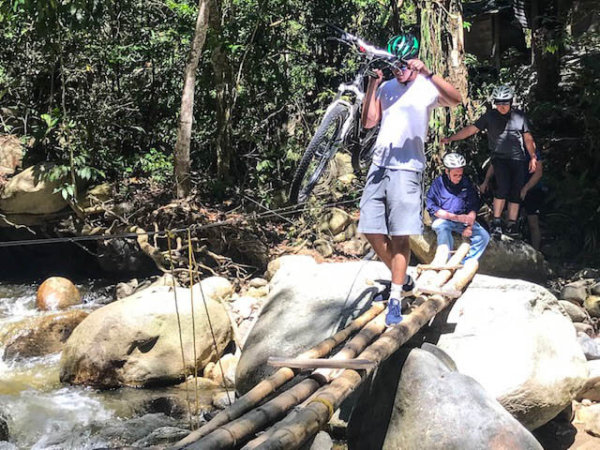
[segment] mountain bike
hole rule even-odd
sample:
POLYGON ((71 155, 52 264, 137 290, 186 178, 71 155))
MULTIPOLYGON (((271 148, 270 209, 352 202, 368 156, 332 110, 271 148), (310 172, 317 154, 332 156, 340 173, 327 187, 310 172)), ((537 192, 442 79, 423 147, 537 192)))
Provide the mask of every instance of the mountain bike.
POLYGON ((336 153, 343 148, 350 152, 353 169, 358 173, 370 163, 379 128, 364 129, 361 125, 362 100, 365 94, 365 78, 374 75, 373 68, 393 68, 406 65, 405 61, 386 51, 371 45, 360 38, 330 25, 340 36, 329 38, 347 44, 363 59, 353 81, 349 83, 341 83, 338 87, 338 91, 333 101, 327 108, 319 126, 305 151, 295 172, 290 191, 290 203, 305 203, 318 186, 323 190, 328 191, 331 180, 323 176, 329 167, 336 153))

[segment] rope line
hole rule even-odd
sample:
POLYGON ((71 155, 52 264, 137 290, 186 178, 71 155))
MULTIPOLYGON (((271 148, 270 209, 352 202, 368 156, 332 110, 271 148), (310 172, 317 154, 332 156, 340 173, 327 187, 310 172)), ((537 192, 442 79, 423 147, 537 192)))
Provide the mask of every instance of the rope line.
MULTIPOLYGON (((195 384, 194 387, 195 397, 196 415, 199 410, 199 400, 198 377, 198 362, 196 346, 196 333, 195 322, 194 299, 193 292, 194 274, 192 260, 193 253, 192 249, 191 232, 189 227, 187 231, 188 243, 188 254, 189 274, 190 296, 192 327, 193 356, 194 358, 194 380, 195 384)), ((196 427, 199 427, 199 420, 196 424, 196 427)), ((190 411, 190 416, 192 415, 190 411)))
MULTIPOLYGON (((176 286, 173 286, 173 290, 176 314, 177 318, 180 345, 182 362, 184 379, 186 397, 186 401, 188 408, 190 427, 192 430, 194 425, 192 417, 192 411, 187 383, 186 384, 187 379, 186 372, 187 374, 187 369, 185 361, 184 348, 180 315, 178 306, 177 291, 176 286)), ((172 236, 170 232, 167 236, 167 242, 169 254, 170 266, 170 270, 172 279, 175 280, 172 251, 171 240, 172 236)))

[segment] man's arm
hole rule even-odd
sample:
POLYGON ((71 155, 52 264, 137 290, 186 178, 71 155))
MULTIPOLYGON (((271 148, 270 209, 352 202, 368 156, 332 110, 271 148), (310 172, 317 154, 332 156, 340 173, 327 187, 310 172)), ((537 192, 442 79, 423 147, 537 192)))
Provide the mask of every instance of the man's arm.
POLYGON ((525 132, 523 133, 525 145, 530 157, 529 168, 529 173, 535 173, 537 164, 537 158, 535 153, 536 149, 536 145, 533 137, 530 132, 525 132))
POLYGON ((543 174, 543 165, 541 161, 537 161, 535 172, 534 172, 529 180, 523 187, 520 194, 521 199, 524 199, 530 189, 537 184, 540 180, 543 174))
POLYGON ((479 189, 481 193, 485 193, 489 187, 489 183, 494 174, 494 172, 493 165, 490 163, 483 182, 479 187, 479 189))
POLYGON ((370 77, 369 80, 366 92, 363 100, 362 107, 361 122, 363 127, 367 129, 372 128, 378 124, 381 118, 381 105, 380 101, 377 97, 376 92, 383 79, 383 72, 376 68, 377 78, 370 77))
POLYGON ((443 106, 452 107, 457 105, 462 102, 461 96, 457 89, 449 83, 442 77, 431 72, 421 60, 413 59, 407 62, 408 68, 421 74, 430 79, 433 84, 436 88, 439 94, 439 103, 443 106))
POLYGON ((451 136, 442 138, 440 142, 443 144, 448 144, 449 142, 461 140, 465 139, 479 132, 481 130, 474 125, 468 125, 467 127, 463 128, 451 136))

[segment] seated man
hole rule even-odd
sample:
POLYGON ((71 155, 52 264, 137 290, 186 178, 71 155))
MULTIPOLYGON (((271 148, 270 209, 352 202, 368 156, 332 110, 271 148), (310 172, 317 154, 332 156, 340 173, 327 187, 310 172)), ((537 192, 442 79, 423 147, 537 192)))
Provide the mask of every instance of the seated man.
POLYGON ((468 179, 463 177, 463 173, 466 162, 464 157, 457 153, 447 153, 442 160, 445 167, 445 173, 434 180, 427 194, 427 210, 434 220, 431 226, 437 235, 437 246, 446 245, 450 251, 453 247, 452 231, 459 233, 471 240, 471 248, 464 261, 472 259, 477 260, 483 253, 490 239, 488 232, 476 222, 476 213, 479 208, 479 200, 478 195, 473 185, 468 179))

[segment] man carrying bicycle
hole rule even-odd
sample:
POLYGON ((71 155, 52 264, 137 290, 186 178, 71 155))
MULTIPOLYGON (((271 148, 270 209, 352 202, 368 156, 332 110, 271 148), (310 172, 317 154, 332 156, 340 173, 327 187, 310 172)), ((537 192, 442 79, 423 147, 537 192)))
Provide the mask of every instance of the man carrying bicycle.
POLYGON ((422 218, 423 174, 426 164, 424 149, 430 115, 433 108, 439 106, 455 106, 461 102, 460 93, 440 76, 433 73, 418 59, 419 41, 410 33, 393 37, 388 43, 388 51, 407 63, 393 69, 394 78, 383 83, 383 72, 376 70, 377 76, 370 79, 364 99, 361 120, 364 128, 371 128, 381 123, 373 154, 373 162, 369 171, 360 206, 360 216, 358 231, 364 234, 378 256, 392 271, 392 282, 386 320, 388 326, 402 321, 401 308, 401 299, 412 291, 415 282, 405 274, 410 257, 409 236, 413 234, 422 234, 423 228, 422 218))

